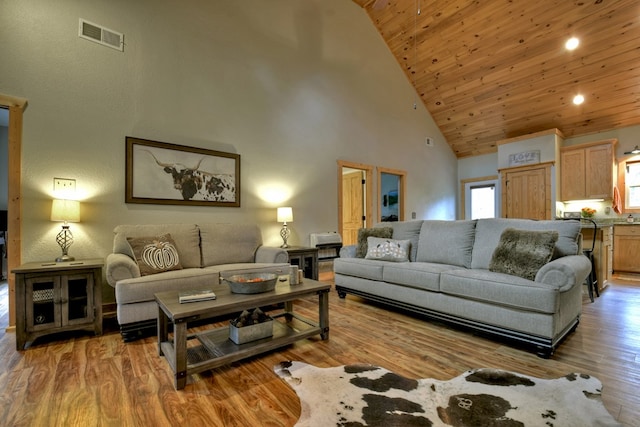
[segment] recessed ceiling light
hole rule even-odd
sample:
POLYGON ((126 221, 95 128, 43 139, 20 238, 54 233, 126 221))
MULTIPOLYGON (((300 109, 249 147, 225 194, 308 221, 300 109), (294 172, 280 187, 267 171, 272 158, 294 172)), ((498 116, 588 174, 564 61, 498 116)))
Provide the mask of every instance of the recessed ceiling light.
POLYGON ((579 39, 575 37, 571 37, 573 38, 568 39, 566 43, 565 44, 565 48, 568 50, 573 50, 577 48, 579 44, 579 39))
POLYGON ((579 105, 583 103, 584 101, 584 96, 580 94, 579 94, 575 96, 574 95, 573 102, 575 105, 579 105))

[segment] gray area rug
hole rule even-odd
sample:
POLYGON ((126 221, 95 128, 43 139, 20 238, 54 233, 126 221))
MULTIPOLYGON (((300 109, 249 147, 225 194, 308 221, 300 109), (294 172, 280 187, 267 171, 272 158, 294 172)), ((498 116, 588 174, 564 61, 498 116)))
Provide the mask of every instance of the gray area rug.
POLYGON ((274 367, 274 371, 292 387, 300 399, 302 411, 297 426, 319 427, 324 426, 354 427, 363 426, 494 426, 498 427, 537 426, 554 427, 621 426, 607 411, 601 401, 602 385, 598 379, 587 375, 572 374, 556 379, 540 379, 506 371, 487 369, 472 370, 448 381, 429 379, 408 379, 382 368, 370 365, 350 365, 328 368, 319 368, 300 362, 283 362, 274 367))

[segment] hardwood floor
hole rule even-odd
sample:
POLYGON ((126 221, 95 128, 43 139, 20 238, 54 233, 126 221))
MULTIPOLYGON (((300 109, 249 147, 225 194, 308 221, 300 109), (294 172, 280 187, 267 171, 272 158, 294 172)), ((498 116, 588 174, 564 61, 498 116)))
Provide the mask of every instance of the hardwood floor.
MULTIPOLYGON (((504 369, 544 378, 555 378, 574 371, 594 375, 604 384, 603 399, 606 409, 625 426, 640 426, 640 284, 617 279, 592 305, 585 294, 582 320, 577 330, 558 349, 552 359, 546 360, 505 344, 377 306, 355 297, 340 300, 334 290, 330 295, 330 337, 329 341, 305 340, 285 348, 222 368, 189 377, 186 389, 174 391, 172 374, 165 360, 158 356, 155 337, 127 344, 123 343, 113 324, 105 324, 106 334, 100 337, 77 334, 66 335, 58 340, 43 338, 26 351, 15 351, 15 333, 7 333, 0 337, 0 426, 293 426, 299 416, 300 404, 294 392, 272 372, 272 366, 284 360, 298 360, 324 367, 360 362, 376 364, 411 378, 428 377, 446 380, 472 368, 489 367, 504 369)), ((298 306, 303 314, 314 315, 316 306, 312 301, 302 300, 298 306)))

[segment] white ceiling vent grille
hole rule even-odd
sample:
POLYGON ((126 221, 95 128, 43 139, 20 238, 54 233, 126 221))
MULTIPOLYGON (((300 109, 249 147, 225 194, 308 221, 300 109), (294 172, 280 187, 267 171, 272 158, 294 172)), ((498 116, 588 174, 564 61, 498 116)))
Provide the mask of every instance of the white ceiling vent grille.
POLYGON ((122 51, 124 47, 124 35, 96 24, 90 22, 80 18, 79 23, 79 37, 122 51))

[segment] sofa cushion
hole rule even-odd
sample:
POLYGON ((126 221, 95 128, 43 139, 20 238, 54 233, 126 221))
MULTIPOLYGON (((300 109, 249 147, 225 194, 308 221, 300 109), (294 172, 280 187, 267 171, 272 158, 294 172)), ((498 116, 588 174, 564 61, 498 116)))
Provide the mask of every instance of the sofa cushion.
POLYGON ((440 276, 442 272, 448 271, 459 268, 444 264, 417 262, 412 263, 390 264, 384 266, 383 275, 384 281, 390 284, 401 285, 408 287, 436 292, 440 292, 440 276))
POLYGON ((365 258, 368 259, 374 259, 395 262, 408 262, 411 244, 410 240, 406 240, 384 239, 370 236, 367 240, 368 248, 365 258))
POLYGON ((138 265, 141 276, 149 275, 172 270, 179 270, 183 268, 180 262, 179 254, 177 250, 176 245, 170 234, 159 235, 161 236, 137 237, 129 237, 127 240, 131 247, 134 254, 134 258, 138 265))
POLYGON ((336 258, 334 261, 334 273, 349 276, 354 276, 366 279, 381 281, 383 280, 383 269, 385 265, 391 264, 385 261, 372 260, 368 260, 360 258, 336 258))
MULTIPOLYGON (((159 292, 170 291, 182 291, 208 288, 219 284, 219 276, 218 272, 200 268, 184 268, 186 269, 169 271, 157 274, 121 280, 117 282, 115 290, 115 295, 118 305, 142 302, 155 300, 154 294, 159 292)), ((141 318, 137 320, 146 320, 146 318, 141 318)))
POLYGON ((132 249, 127 240, 128 237, 137 237, 156 236, 166 234, 171 234, 179 254, 181 264, 184 268, 199 267, 201 263, 199 230, 195 224, 144 224, 140 225, 119 225, 114 228, 114 239, 113 252, 125 254, 134 259, 135 259, 132 249))
POLYGON ((581 225, 579 221, 534 220, 522 219, 491 218, 477 220, 476 235, 472 253, 472 257, 471 268, 488 269, 493 253, 499 242, 502 232, 509 227, 526 230, 553 230, 558 231, 559 236, 555 246, 553 259, 563 256, 578 254, 581 225))
POLYGON ((501 235, 500 241, 493 254, 490 264, 489 271, 504 273, 519 276, 533 281, 539 269, 551 260, 558 237, 558 231, 540 231, 520 230, 512 228, 506 228, 501 235))
POLYGON ((364 258, 366 255, 368 247, 367 242, 368 237, 391 238, 393 237, 393 228, 389 227, 375 227, 371 228, 360 228, 358 231, 358 238, 356 250, 356 258, 364 258))
POLYGON ((375 227, 387 227, 391 226, 393 229, 392 238, 399 240, 411 240, 411 247, 409 260, 413 262, 416 261, 416 257, 418 249, 418 245, 420 233, 423 221, 421 220, 415 220, 413 221, 385 222, 376 224, 375 227))
POLYGON ((440 280, 440 289, 442 293, 485 302, 497 305, 501 305, 528 311, 535 311, 545 313, 557 313, 560 299, 560 292, 558 288, 541 284, 516 276, 479 269, 459 269, 442 272, 440 280))
POLYGON ((213 224, 199 224, 202 247, 202 265, 206 267, 216 265, 225 264, 254 262, 257 248, 262 245, 262 237, 261 232, 258 226, 254 224, 232 224, 217 223, 213 224))
POLYGON ((436 220, 425 220, 422 225, 419 240, 416 261, 446 264, 468 268, 471 266, 471 257, 474 241, 476 220, 460 220, 456 221, 436 220))

